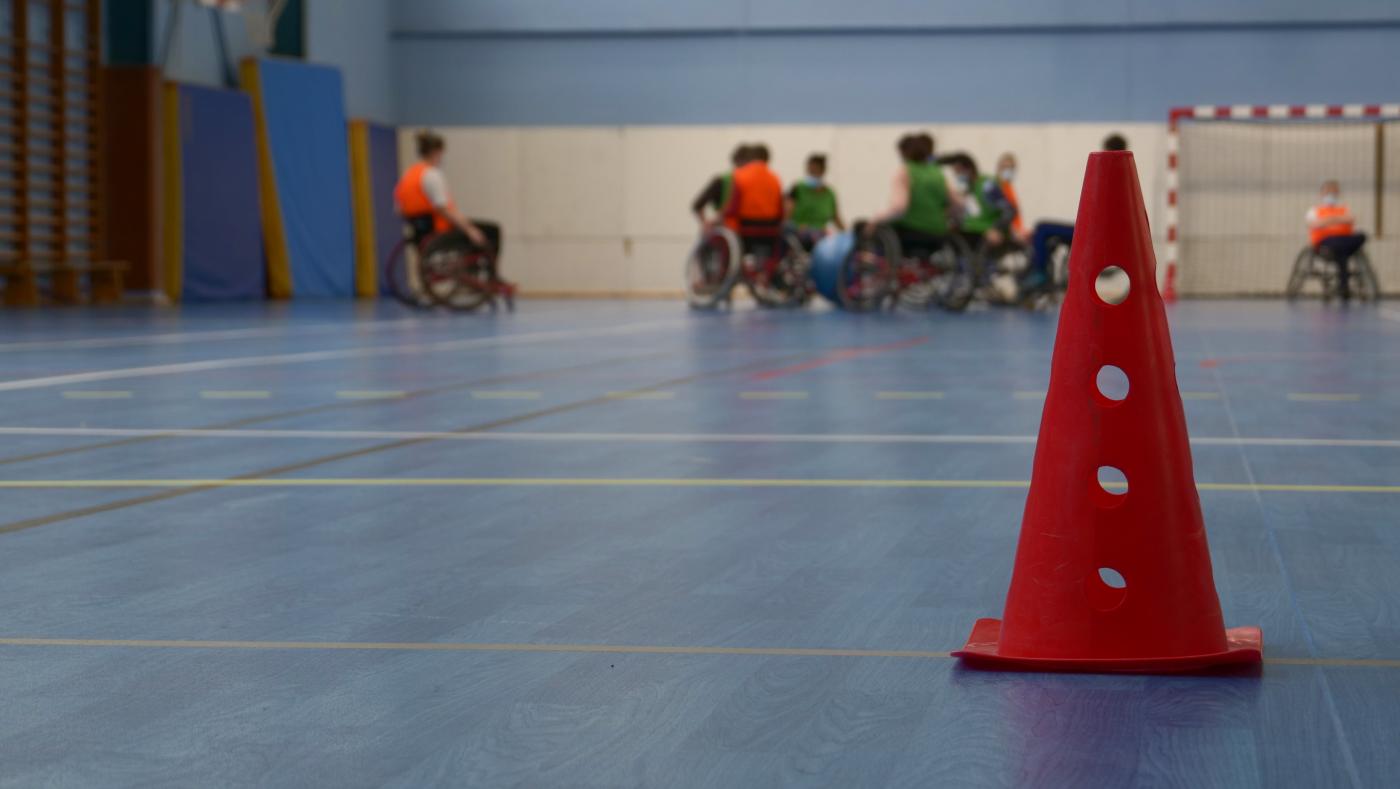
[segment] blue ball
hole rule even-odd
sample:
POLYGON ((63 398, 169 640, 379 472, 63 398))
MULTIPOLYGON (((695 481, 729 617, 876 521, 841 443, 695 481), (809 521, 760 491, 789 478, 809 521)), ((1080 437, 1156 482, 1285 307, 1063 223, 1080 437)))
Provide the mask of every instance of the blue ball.
POLYGON ((811 258, 811 277, 819 293, 829 301, 839 306, 838 283, 842 266, 854 247, 855 241, 853 233, 845 232, 827 236, 818 243, 813 250, 811 258))

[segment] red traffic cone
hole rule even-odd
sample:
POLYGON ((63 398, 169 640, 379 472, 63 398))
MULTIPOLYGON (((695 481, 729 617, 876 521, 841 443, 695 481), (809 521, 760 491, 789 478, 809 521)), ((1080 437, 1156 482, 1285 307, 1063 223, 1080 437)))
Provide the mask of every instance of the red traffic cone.
POLYGON ((1175 672, 1262 661, 1262 634, 1257 627, 1225 629, 1213 578, 1164 308, 1156 285, 1154 256, 1133 158, 1130 152, 1091 153, 1081 196, 1068 290, 1062 308, 1029 493, 1003 620, 980 619, 963 650, 952 653, 972 665, 1000 669, 1118 672, 1175 672), (1096 294, 1098 275, 1109 266, 1120 266, 1129 280, 1128 296, 1115 305, 1096 294), (1098 387, 1098 376, 1104 366, 1118 367, 1128 378, 1127 395, 1116 401, 1098 387), (1128 487, 1110 492, 1098 482, 1101 466, 1121 470, 1128 487))

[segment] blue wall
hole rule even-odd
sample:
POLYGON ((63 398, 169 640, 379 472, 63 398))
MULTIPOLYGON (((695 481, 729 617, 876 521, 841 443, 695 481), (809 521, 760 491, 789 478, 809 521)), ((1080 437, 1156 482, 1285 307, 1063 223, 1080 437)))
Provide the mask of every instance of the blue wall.
POLYGON ((337 66, 341 69, 345 86, 346 110, 350 117, 371 119, 383 123, 393 123, 395 116, 390 49, 391 10, 392 0, 306 0, 306 31, 307 57, 310 62, 337 66))
POLYGON ((1400 100, 1394 76, 1400 69, 1400 0, 1341 0, 1329 4, 1306 0, 1027 0, 986 4, 958 0, 565 0, 416 0, 393 5, 393 57, 397 121, 406 124, 629 124, 761 122, 1038 121, 1158 121, 1170 106, 1205 103, 1368 102, 1400 100))

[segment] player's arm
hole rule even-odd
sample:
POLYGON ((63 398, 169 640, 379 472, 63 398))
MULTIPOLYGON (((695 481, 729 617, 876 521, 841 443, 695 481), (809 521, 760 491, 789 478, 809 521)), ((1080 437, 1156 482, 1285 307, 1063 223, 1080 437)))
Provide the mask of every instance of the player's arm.
POLYGON ((707 224, 706 205, 719 205, 723 192, 723 186, 720 177, 715 176, 697 196, 692 203, 691 209, 697 220, 702 225, 707 224))
POLYGON ((909 179, 907 170, 901 169, 893 180, 888 208, 874 217, 866 224, 866 233, 873 233, 874 226, 895 220, 903 216, 907 210, 909 198, 909 179))
POLYGON ((833 208, 833 217, 832 222, 837 229, 843 232, 846 230, 846 226, 842 218, 838 201, 834 191, 832 192, 833 208))
POLYGON ((456 228, 466 235, 473 243, 480 247, 488 247, 488 240, 481 230, 454 207, 445 179, 440 170, 430 169, 423 174, 422 189, 437 212, 456 228))

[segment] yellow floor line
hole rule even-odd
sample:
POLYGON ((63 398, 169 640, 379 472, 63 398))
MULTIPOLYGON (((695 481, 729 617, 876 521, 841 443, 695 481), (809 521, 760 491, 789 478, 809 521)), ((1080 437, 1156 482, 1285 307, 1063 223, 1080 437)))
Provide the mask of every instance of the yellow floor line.
POLYGON ((936 400, 943 399, 944 393, 940 391, 881 391, 876 393, 875 398, 881 400, 936 400))
POLYGON ((664 400, 675 399, 676 392, 658 391, 615 391, 606 393, 606 397, 613 399, 640 400, 664 400))
POLYGON ((475 399, 526 399, 533 400, 538 399, 542 396, 541 392, 535 391, 508 391, 498 390, 494 391, 480 390, 473 390, 470 395, 475 399))
POLYGON ((1045 391, 1018 390, 1013 393, 1013 398, 1021 400, 1034 400, 1043 399, 1047 396, 1045 391))
POLYGON ((269 399, 272 392, 264 390, 207 390, 199 392, 202 399, 220 400, 231 399, 269 399))
POLYGON ((1361 399, 1360 394, 1346 393, 1287 393, 1287 399, 1291 401, 1310 402, 1355 402, 1361 399))
MULTIPOLYGON (((26 637, 0 638, 0 647, 141 648, 198 650, 333 651, 484 652, 644 654, 816 657, 848 657, 946 659, 953 657, 949 651, 833 648, 737 647, 545 643, 269 641, 235 640, 33 638, 26 637)), ((1341 658, 1265 657, 1264 664, 1272 665, 1380 668, 1400 668, 1400 659, 1351 659, 1341 658)))
POLYGON ((367 399, 393 399, 405 397, 407 392, 399 390, 342 390, 335 393, 337 398, 342 399, 356 400, 367 399))
MULTIPOLYGON (((668 487, 691 488, 896 488, 919 489, 1026 489, 1030 482, 1022 480, 910 479, 876 479, 668 478, 476 477, 326 478, 322 477, 284 478, 167 478, 137 479, 54 479, 0 480, 0 489, 163 488, 213 487, 533 487, 668 487)), ((1197 483, 1200 491, 1235 492, 1375 493, 1400 494, 1400 485, 1285 484, 1251 483, 1197 483)), ((1123 483, 1110 483, 1107 487, 1122 487, 1123 483)))
POLYGON ((791 400, 806 399, 810 393, 803 391, 748 391, 739 393, 740 398, 747 400, 791 400))
POLYGON ((132 391, 118 390, 68 390, 61 393, 63 399, 82 400, 130 399, 133 395, 132 391))

